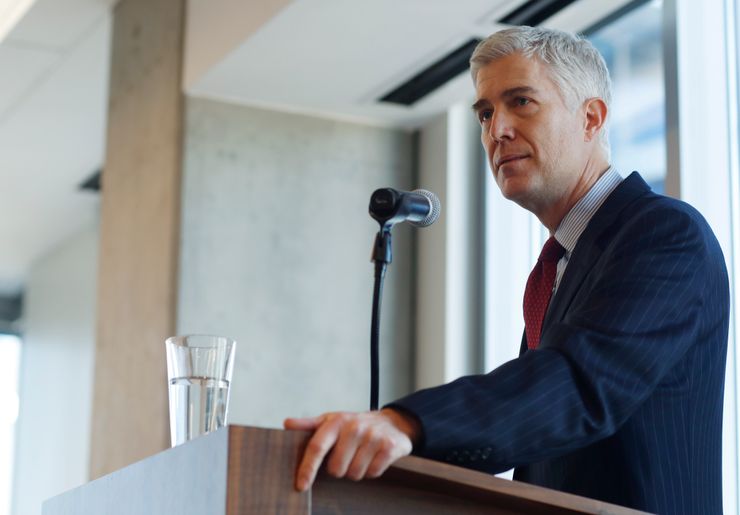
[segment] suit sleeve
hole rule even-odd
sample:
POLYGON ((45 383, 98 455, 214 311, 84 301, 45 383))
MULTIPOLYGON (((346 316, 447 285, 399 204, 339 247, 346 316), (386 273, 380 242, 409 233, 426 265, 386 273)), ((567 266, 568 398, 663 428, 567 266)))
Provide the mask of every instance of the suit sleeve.
POLYGON ((552 323, 543 332, 539 348, 506 363, 488 374, 463 377, 451 383, 417 392, 389 405, 416 415, 425 433, 414 454, 449 461, 451 455, 463 452, 476 458, 469 466, 495 472, 565 454, 613 434, 656 388, 668 388, 668 377, 680 373, 674 368, 693 345, 705 344, 703 336, 716 331, 717 324, 726 323, 728 287, 724 260, 715 237, 698 213, 655 200, 655 205, 610 232, 614 236, 593 242, 600 254, 591 269, 587 271, 563 318, 552 323))

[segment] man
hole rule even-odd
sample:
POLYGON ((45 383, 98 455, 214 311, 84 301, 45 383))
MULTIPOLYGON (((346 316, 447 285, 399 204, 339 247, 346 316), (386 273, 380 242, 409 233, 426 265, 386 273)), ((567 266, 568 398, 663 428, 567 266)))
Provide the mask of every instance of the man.
POLYGON ((315 430, 297 474, 297 488, 308 488, 325 456, 329 474, 354 479, 379 476, 398 457, 411 453, 493 473, 516 467, 515 479, 657 513, 721 513, 721 436, 723 393, 729 314, 729 289, 724 260, 717 241, 701 215, 682 202, 654 194, 636 172, 623 180, 610 165, 605 127, 610 101, 610 80, 602 58, 589 42, 559 31, 520 27, 495 33, 477 47, 470 61, 477 97, 473 107, 481 126, 481 138, 495 180, 503 195, 535 214, 552 234, 528 282, 525 297, 525 333, 520 357, 485 375, 463 377, 451 383, 411 394, 379 411, 358 414, 332 413, 313 418, 285 420, 285 428, 315 430))

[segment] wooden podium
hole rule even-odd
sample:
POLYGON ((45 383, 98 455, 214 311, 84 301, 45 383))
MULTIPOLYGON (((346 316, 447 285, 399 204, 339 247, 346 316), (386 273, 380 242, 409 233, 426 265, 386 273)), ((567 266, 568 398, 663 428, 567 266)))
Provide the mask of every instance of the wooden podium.
POLYGON ((308 433, 237 426, 228 427, 165 451, 46 501, 43 506, 43 515, 257 515, 422 514, 426 515, 501 514, 563 515, 568 514, 637 514, 642 512, 534 486, 416 457, 406 457, 394 464, 381 478, 357 482, 320 475, 310 492, 297 493, 293 486, 296 465, 308 439, 308 433))

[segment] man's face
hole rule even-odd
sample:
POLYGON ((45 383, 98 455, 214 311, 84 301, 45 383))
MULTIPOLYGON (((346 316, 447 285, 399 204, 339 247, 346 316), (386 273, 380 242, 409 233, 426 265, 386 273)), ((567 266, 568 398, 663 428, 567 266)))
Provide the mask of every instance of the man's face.
POLYGON ((513 54, 492 62, 479 70, 476 83, 477 100, 474 109, 481 125, 481 139, 494 177, 504 197, 539 215, 567 197, 574 188, 588 159, 588 150, 584 142, 584 119, 583 109, 572 110, 567 107, 545 65, 535 58, 529 59, 519 54, 513 54))

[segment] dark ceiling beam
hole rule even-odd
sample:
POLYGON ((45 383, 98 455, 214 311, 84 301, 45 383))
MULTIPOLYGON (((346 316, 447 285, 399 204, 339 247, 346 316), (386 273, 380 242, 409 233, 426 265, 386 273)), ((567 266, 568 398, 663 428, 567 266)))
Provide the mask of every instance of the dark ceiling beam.
POLYGON ((8 296, 4 296, 0 295, 0 322, 8 322, 8 323, 17 321, 20 317, 22 313, 22 295, 8 296))
POLYGON ((411 78, 382 97, 378 101, 393 103, 408 106, 412 105, 422 98, 465 71, 469 68, 469 59, 475 47, 481 41, 477 39, 471 39, 419 72, 411 78))
POLYGON ((576 0, 529 0, 500 19, 498 23, 509 25, 515 25, 536 26, 574 2, 576 0))

